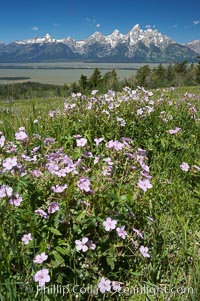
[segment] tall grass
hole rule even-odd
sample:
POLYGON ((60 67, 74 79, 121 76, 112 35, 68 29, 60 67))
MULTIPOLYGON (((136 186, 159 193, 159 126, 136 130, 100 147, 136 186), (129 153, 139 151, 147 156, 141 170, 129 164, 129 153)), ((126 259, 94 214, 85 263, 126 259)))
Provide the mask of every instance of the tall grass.
POLYGON ((142 300, 199 300, 200 292, 199 286, 200 272, 199 258, 200 252, 200 211, 199 207, 200 185, 200 159, 199 155, 200 127, 199 104, 200 98, 200 88, 161 89, 152 92, 142 89, 132 90, 128 88, 119 93, 110 91, 104 95, 93 95, 86 97, 80 94, 74 94, 70 98, 36 99, 0 103, 1 152, 0 174, 0 300, 142 300), (109 281, 120 281, 120 291, 108 288, 103 294, 98 286, 103 277, 109 281), (34 275, 44 268, 48 270, 50 279, 44 286, 39 287, 34 275), (86 252, 78 249, 76 241, 80 241, 84 237, 89 238, 86 252), (107 216, 118 224, 112 230, 106 231, 105 224, 107 216), (35 257, 43 252, 49 257, 40 264, 34 262, 35 257), (32 239, 27 244, 23 244, 22 237, 30 232, 32 239), (10 169, 7 164, 9 158, 18 160, 10 169), (138 184, 146 179, 150 186, 146 189, 138 184), (39 208, 48 214, 45 218, 35 212, 39 208), (79 186, 82 180, 89 181, 89 188, 79 186), (125 237, 120 236, 117 228, 124 227, 125 237), (140 251, 141 246, 145 246, 149 257, 140 251), (3 185, 12 188, 12 193, 6 192, 3 185), (183 162, 188 163, 188 171, 181 167, 183 162), (50 207, 52 203, 56 204, 56 210, 51 212, 50 207), (62 191, 55 192, 55 186, 64 187, 62 191), (82 138, 86 139, 82 146, 78 146, 82 138), (104 138, 99 144, 93 139, 104 138), (181 128, 177 132, 170 134, 175 128, 181 128), (17 203, 19 195, 23 201, 17 203), (91 248, 92 244, 96 245, 95 249, 91 248), (133 228, 139 231, 139 236, 133 228), (25 137, 20 139, 19 134, 25 137))

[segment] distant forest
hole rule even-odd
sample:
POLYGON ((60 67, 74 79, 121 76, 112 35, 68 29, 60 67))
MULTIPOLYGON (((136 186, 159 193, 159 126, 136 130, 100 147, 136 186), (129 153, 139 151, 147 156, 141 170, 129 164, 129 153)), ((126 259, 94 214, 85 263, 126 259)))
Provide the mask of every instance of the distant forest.
POLYGON ((78 82, 75 82, 71 84, 65 84, 62 86, 32 82, 10 84, 0 85, 0 100, 30 99, 29 98, 41 97, 45 98, 50 97, 65 97, 71 95, 71 93, 75 93, 80 92, 86 95, 90 94, 93 89, 97 90, 101 93, 104 93, 111 89, 115 91, 120 91, 124 86, 128 86, 134 89, 138 86, 142 86, 147 89, 153 89, 167 87, 193 86, 200 85, 200 56, 199 58, 198 64, 187 65, 187 60, 173 65, 171 64, 165 67, 161 64, 157 67, 152 69, 147 64, 138 70, 136 75, 130 78, 119 79, 115 70, 113 70, 102 75, 98 68, 94 69, 93 73, 89 78, 82 74, 78 82))

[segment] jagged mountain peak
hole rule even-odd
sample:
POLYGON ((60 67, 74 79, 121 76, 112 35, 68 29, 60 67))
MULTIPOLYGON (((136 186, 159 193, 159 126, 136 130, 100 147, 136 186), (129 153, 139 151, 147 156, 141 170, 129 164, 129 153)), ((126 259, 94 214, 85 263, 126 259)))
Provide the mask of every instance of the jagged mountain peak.
POLYGON ((175 41, 159 32, 157 31, 159 30, 155 29, 148 28, 145 30, 141 29, 139 25, 137 23, 137 26, 134 26, 130 32, 128 34, 130 42, 130 46, 132 46, 136 45, 139 41, 143 43, 145 46, 150 47, 151 43, 152 44, 162 49, 169 45, 173 43, 175 43, 175 41))
POLYGON ((116 28, 110 35, 104 36, 101 32, 97 31, 90 35, 86 40, 80 41, 75 40, 71 37, 67 37, 63 39, 56 40, 48 33, 42 38, 36 37, 32 39, 21 41, 17 41, 14 43, 21 44, 31 44, 38 43, 36 44, 48 43, 52 43, 57 42, 67 44, 69 43, 69 47, 75 49, 77 46, 80 50, 80 47, 88 43, 90 44, 98 42, 101 43, 109 43, 112 48, 121 43, 128 43, 132 46, 136 45, 139 41, 144 43, 148 48, 151 43, 155 43, 156 46, 161 47, 164 41, 164 46, 168 45, 174 42, 173 40, 161 34, 158 30, 154 30, 149 28, 146 30, 141 29, 140 25, 136 24, 127 34, 123 34, 116 28))
POLYGON ((173 40, 154 29, 148 28, 143 30, 138 23, 126 34, 122 34, 117 28, 110 35, 104 36, 101 32, 96 31, 85 40, 76 40, 69 36, 62 39, 54 39, 50 34, 46 34, 43 38, 37 37, 31 39, 22 41, 18 41, 5 45, 0 44, 0 62, 27 62, 31 61, 33 62, 45 60, 45 61, 52 60, 89 60, 109 62, 158 62, 176 61, 185 59, 189 61, 197 61, 197 52, 189 49, 190 45, 180 45, 173 40))
POLYGON ((119 35, 120 33, 121 32, 117 29, 115 29, 112 33, 111 35, 119 35))
POLYGON ((200 56, 200 40, 196 40, 192 41, 184 45, 188 47, 199 54, 200 56))
POLYGON ((112 37, 121 38, 125 36, 126 35, 124 35, 121 33, 120 32, 118 29, 115 29, 111 34, 106 37, 112 37))
POLYGON ((131 30, 132 31, 136 31, 141 30, 140 26, 141 25, 137 24, 136 25, 135 24, 131 30))
POLYGON ((100 32, 97 31, 93 33, 93 34, 89 36, 87 40, 84 42, 87 42, 85 43, 90 42, 88 43, 93 42, 91 43, 96 42, 104 42, 105 40, 105 36, 100 32))
POLYGON ((96 37, 103 36, 103 34, 101 32, 97 31, 93 33, 90 37, 96 37))
POLYGON ((67 36, 67 37, 62 40, 71 41, 75 41, 71 36, 67 36))
POLYGON ((47 40, 50 40, 51 39, 51 35, 47 33, 45 36, 46 41, 47 40))
POLYGON ((120 32, 118 29, 115 29, 110 35, 106 36, 106 41, 110 44, 112 48, 117 46, 119 43, 123 43, 127 41, 127 39, 126 35, 124 35, 121 33, 120 32))
POLYGON ((200 43, 200 40, 194 40, 189 42, 185 45, 191 45, 189 44, 193 45, 192 44, 200 43))
POLYGON ((22 44, 35 44, 48 43, 46 42, 51 43, 57 41, 51 37, 53 36, 51 36, 51 35, 47 33, 43 38, 35 37, 36 38, 20 41, 16 41, 13 43, 22 44))

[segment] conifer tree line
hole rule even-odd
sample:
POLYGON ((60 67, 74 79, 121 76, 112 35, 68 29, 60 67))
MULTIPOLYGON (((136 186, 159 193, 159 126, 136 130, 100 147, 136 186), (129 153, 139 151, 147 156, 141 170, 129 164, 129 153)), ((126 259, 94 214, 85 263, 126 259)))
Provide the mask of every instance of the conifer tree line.
POLYGON ((152 89, 156 88, 169 87, 191 86, 200 85, 200 56, 199 61, 197 65, 192 64, 187 66, 187 61, 180 62, 173 65, 171 64, 165 67, 161 64, 156 68, 150 69, 149 65, 146 65, 140 68, 137 73, 134 82, 137 85, 152 89))
POLYGON ((199 63, 195 65, 195 64, 188 65, 186 60, 180 63, 170 64, 165 67, 161 64, 156 67, 152 69, 149 65, 145 65, 138 70, 136 75, 130 78, 126 78, 123 80, 119 80, 116 71, 109 72, 102 76, 98 68, 95 69, 92 75, 89 79, 86 76, 82 75, 81 76, 78 84, 74 83, 72 86, 74 92, 79 92, 86 93, 91 91, 91 89, 98 89, 101 93, 105 92, 109 89, 112 89, 116 91, 121 90, 124 86, 128 86, 134 88, 138 86, 142 86, 146 88, 153 89, 165 87, 170 87, 191 86, 200 85, 200 56, 199 59, 199 63))
POLYGON ((118 78, 116 70, 110 71, 102 75, 99 69, 95 68, 90 78, 83 74, 80 77, 79 81, 71 84, 65 84, 62 86, 29 82, 13 84, 0 85, 0 99, 4 99, 13 100, 23 98, 27 99, 37 97, 65 97, 74 93, 81 93, 87 95, 91 94, 91 91, 96 89, 100 93, 106 93, 108 90, 121 91, 124 86, 128 86, 134 89, 138 86, 142 86, 147 89, 154 89, 168 87, 195 86, 200 84, 200 57, 198 57, 198 64, 187 64, 187 60, 182 62, 165 66, 161 64, 154 68, 150 68, 150 65, 145 65, 140 68, 134 76, 121 80, 118 78))
POLYGON ((82 74, 78 83, 73 83, 71 87, 74 92, 80 92, 86 94, 90 93, 92 89, 97 89, 101 93, 105 93, 109 89, 117 91, 121 90, 124 86, 128 86, 134 88, 138 86, 142 86, 149 89, 153 89, 166 87, 170 87, 191 86, 200 85, 200 57, 198 57, 199 61, 197 65, 193 64, 188 65, 186 60, 180 63, 170 64, 165 67, 161 64, 154 68, 150 68, 150 65, 144 65, 143 67, 139 68, 136 75, 130 78, 126 78, 120 81, 115 70, 108 72, 102 77, 100 70, 96 68, 90 78, 82 74))

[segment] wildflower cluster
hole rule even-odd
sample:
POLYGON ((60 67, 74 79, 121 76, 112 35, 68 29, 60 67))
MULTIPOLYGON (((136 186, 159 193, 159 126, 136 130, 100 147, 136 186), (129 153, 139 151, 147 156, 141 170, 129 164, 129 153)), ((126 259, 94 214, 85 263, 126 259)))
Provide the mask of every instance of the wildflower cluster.
MULTIPOLYGON (((6 253, 12 262, 1 271, 5 275, 10 274, 25 283, 42 287, 52 283, 75 283, 81 284, 91 283, 97 286, 100 294, 121 292, 123 286, 137 276, 137 281, 149 281, 151 272, 161 283, 164 272, 168 275, 170 267, 185 253, 177 248, 179 241, 177 236, 173 236, 175 247, 170 247, 170 238, 168 231, 172 223, 170 219, 174 201, 183 215, 190 204, 182 202, 187 197, 196 199, 200 165, 194 149, 189 152, 191 142, 197 143, 196 132, 189 136, 185 122, 178 118, 181 105, 184 109, 184 118, 195 131, 199 125, 198 111, 195 104, 191 104, 193 96, 185 94, 181 104, 179 100, 175 103, 168 96, 172 90, 163 91, 157 96, 158 91, 151 92, 139 87, 135 90, 126 87, 119 93, 110 90, 105 95, 98 95, 98 91, 93 90, 90 97, 75 92, 65 101, 63 107, 49 109, 43 121, 39 114, 34 117, 31 127, 18 125, 13 133, 8 136, 5 130, 0 133, 0 219, 2 223, 2 237, 10 242, 11 248, 6 253), (158 252, 163 252, 162 259, 158 260, 158 252), (178 189, 182 189, 183 193, 177 193, 178 189)), ((171 236, 177 233, 169 230, 171 236)), ((194 207, 189 207, 194 215, 194 207)))

